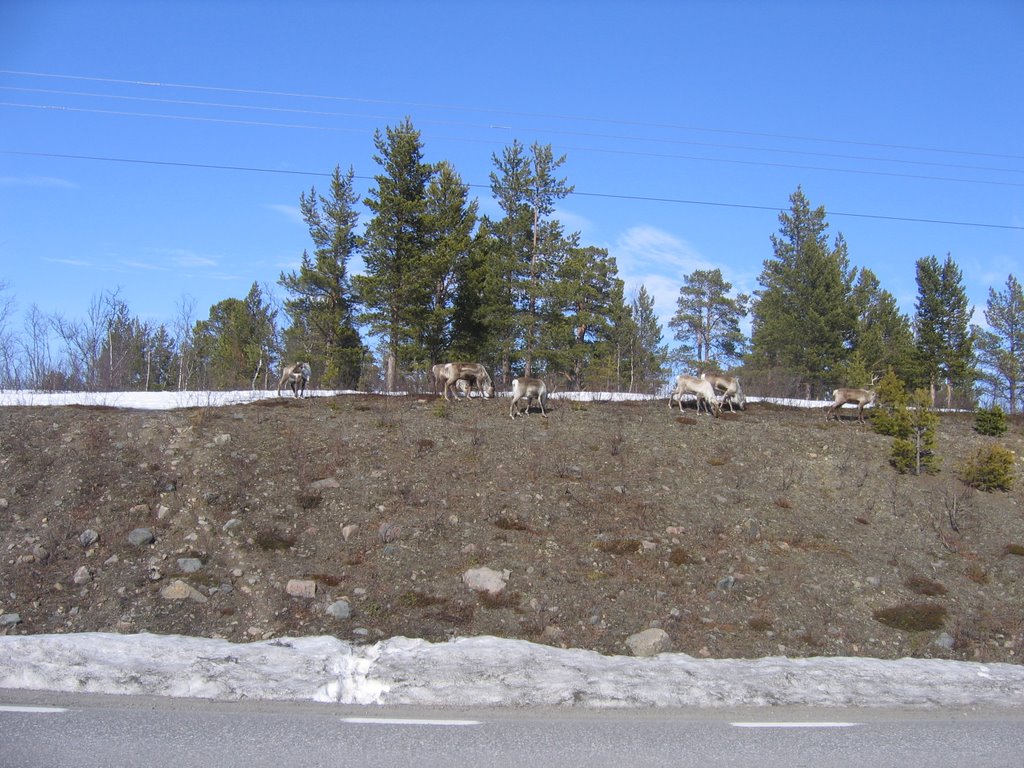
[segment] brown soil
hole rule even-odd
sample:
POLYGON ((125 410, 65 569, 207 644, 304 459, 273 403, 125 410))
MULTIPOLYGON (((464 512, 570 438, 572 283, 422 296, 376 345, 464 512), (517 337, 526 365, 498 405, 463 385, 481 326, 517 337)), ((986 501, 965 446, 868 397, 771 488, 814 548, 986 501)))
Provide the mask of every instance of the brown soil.
MULTIPOLYGON (((217 636, 235 641, 325 633, 362 643, 400 634, 433 640, 484 634, 625 654, 627 636, 655 625, 667 631, 675 651, 710 657, 849 655, 895 658, 909 655, 1020 663, 1024 644, 1024 511, 1019 481, 1010 493, 970 492, 955 479, 957 465, 989 439, 974 433, 970 415, 943 415, 937 444, 943 471, 929 478, 899 475, 887 464, 891 441, 852 421, 826 423, 821 412, 752 404, 746 412, 715 418, 667 409, 665 401, 630 403, 553 401, 549 418, 508 419, 507 400, 444 403, 433 397, 362 396, 277 399, 235 407, 150 411, 89 407, 7 407, 0 412, 0 613, 21 616, 6 631, 19 634, 112 631, 217 636), (494 596, 471 591, 462 581, 463 572, 480 566, 509 572, 506 590, 494 596), (289 594, 291 579, 316 583, 314 598, 289 594), (130 531, 149 527, 156 541, 140 547, 129 542, 130 531), (325 610, 344 598, 352 616, 338 619, 325 610), (82 544, 87 528, 99 534, 96 543, 82 544), (183 557, 201 562, 194 573, 183 557)), ((1024 445, 1019 425, 998 441, 1019 453, 1024 445)))

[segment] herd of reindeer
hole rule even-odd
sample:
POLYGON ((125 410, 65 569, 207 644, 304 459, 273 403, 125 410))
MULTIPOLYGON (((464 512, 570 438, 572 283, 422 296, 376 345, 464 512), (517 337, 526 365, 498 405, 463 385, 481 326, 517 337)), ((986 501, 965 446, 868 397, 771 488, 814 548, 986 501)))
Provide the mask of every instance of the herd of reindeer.
MULTIPOLYGON (((735 406, 745 411, 746 401, 738 377, 704 373, 697 376, 683 374, 677 377, 674 388, 669 397, 669 409, 675 400, 682 413, 684 395, 695 397, 698 416, 704 411, 717 418, 726 404, 733 414, 735 406)), ((450 362, 437 364, 432 367, 435 395, 441 385, 441 397, 450 402, 449 394, 471 398, 474 387, 482 398, 494 398, 495 391, 492 381, 485 367, 479 363, 450 362)), ((511 402, 509 412, 512 419, 528 413, 535 402, 539 407, 542 417, 547 418, 546 403, 549 393, 545 380, 535 377, 521 376, 512 380, 511 402)), ((834 416, 839 421, 837 410, 847 404, 857 405, 857 420, 864 424, 863 408, 874 404, 877 395, 874 389, 838 388, 833 391, 833 401, 826 411, 826 420, 834 416)), ((279 381, 277 395, 286 385, 292 392, 294 397, 302 398, 311 375, 310 365, 305 362, 297 362, 285 368, 279 381)))

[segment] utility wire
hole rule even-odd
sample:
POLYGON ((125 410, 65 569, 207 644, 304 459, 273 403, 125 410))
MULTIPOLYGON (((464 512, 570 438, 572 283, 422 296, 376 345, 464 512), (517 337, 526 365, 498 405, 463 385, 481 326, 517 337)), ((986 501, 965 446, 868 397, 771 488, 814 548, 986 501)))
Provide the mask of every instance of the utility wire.
MULTIPOLYGON (((310 171, 291 170, 217 164, 208 164, 84 155, 7 150, 0 150, 0 154, 34 157, 162 166, 198 169, 321 177, 332 177, 330 173, 310 171)), ((781 210, 778 206, 773 206, 638 195, 592 192, 574 190, 570 195, 585 197, 661 203, 777 212, 781 210)), ((827 215, 836 216, 913 223, 919 223, 1020 231, 1024 231, 1024 226, 913 217, 893 216, 837 211, 829 210, 827 215)), ((467 187, 479 189, 491 189, 491 185, 468 183, 467 187)), ((354 178, 366 181, 373 181, 374 177, 355 175, 354 178)))
POLYGON ((428 109, 511 115, 546 119, 656 128, 812 142, 983 157, 1024 160, 1024 156, 1011 154, 885 143, 728 129, 711 128, 678 124, 579 116, 485 108, 467 105, 424 103, 295 92, 147 81, 0 69, 0 74, 28 77, 71 80, 153 88, 179 89, 214 92, 355 103, 389 105, 428 109))
MULTIPOLYGON (((559 145, 560 150, 578 152, 610 154, 638 157, 706 162, 862 175, 995 186, 1024 187, 1024 182, 1005 181, 924 175, 875 170, 868 170, 738 159, 651 152, 636 150, 617 150, 604 148, 567 145, 559 145)), ((0 102, 0 107, 14 107, 49 111, 83 113, 159 119, 177 121, 262 127, 297 130, 310 130, 341 133, 365 133, 366 129, 319 125, 282 123, 224 118, 110 110, 94 108, 0 102)), ((494 144, 496 140, 441 136, 434 139, 464 143, 494 144)))
MULTIPOLYGON (((627 142, 693 146, 722 149, 851 160, 1017 174, 1024 174, 1024 169, 973 165, 958 163, 943 163, 932 161, 811 151, 807 150, 695 141, 675 138, 654 137, 565 130, 525 126, 508 126, 519 132, 593 138, 627 142)), ((150 97, 0 85, 0 90, 58 96, 115 100, 193 107, 292 114, 331 118, 350 118, 366 120, 387 121, 395 119, 393 115, 384 115, 350 112, 342 112, 251 104, 244 104, 150 97)), ((475 123, 426 119, 418 119, 417 124, 436 124, 488 130, 493 127, 475 123)), ((53 105, 10 105, 15 106, 74 110, 76 108, 53 105)), ((160 117, 156 114, 111 111, 110 114, 136 116, 160 117)), ((604 151, 628 155, 627 151, 609 149, 604 151)), ((166 115, 166 119, 182 119, 173 115, 166 115)))

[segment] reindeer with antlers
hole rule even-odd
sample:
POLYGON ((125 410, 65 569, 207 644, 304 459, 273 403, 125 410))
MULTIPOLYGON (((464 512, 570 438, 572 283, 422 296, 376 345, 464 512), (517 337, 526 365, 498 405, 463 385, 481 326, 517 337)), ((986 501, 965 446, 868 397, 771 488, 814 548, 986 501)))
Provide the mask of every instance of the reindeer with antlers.
POLYGON ((835 415, 837 421, 841 421, 836 410, 847 404, 857 405, 857 416, 859 423, 864 424, 863 412, 865 407, 872 405, 877 399, 877 393, 874 387, 877 381, 878 376, 872 376, 871 389, 857 388, 838 388, 833 391, 833 402, 826 412, 826 421, 835 415))

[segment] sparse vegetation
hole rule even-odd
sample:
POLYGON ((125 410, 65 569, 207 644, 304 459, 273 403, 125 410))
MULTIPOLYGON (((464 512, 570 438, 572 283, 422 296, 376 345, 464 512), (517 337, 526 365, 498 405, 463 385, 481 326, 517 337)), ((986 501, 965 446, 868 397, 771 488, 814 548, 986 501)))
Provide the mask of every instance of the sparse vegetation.
POLYGON ((1005 413, 1000 406, 996 405, 987 409, 980 409, 976 411, 974 428, 979 434, 987 436, 996 437, 1002 436, 1006 432, 1008 427, 1007 418, 1005 413))
MULTIPOLYGON (((196 423, 189 411, 151 412, 111 409, 15 408, 0 423, 0 552, 0 612, 21 614, 13 633, 100 631, 217 635, 241 642, 264 637, 328 634, 359 643, 397 635, 433 640, 488 634, 622 654, 625 638, 657 621, 680 652, 728 657, 816 654, 900 657, 923 654, 1019 663, 1024 640, 1014 619, 1024 601, 1024 562, 1018 493, 980 494, 948 474, 897 475, 887 465, 890 440, 862 429, 822 428, 822 412, 752 403, 732 421, 701 416, 683 429, 663 402, 592 402, 582 411, 556 399, 550 419, 509 422, 507 401, 451 403, 449 419, 435 417, 436 401, 422 396, 349 396, 213 409, 196 423), (939 630, 908 630, 880 623, 872 612, 902 601, 945 609, 939 630), (483 567, 509 573, 505 592, 479 597, 462 582, 466 570, 483 567), (207 601, 169 601, 160 594, 171 579, 183 580, 207 601), (297 597, 285 591, 291 580, 315 582, 315 598, 297 597), (128 532, 149 527, 156 541, 139 547, 128 542, 128 532), (954 636, 955 648, 937 650, 929 631, 954 636), (81 565, 93 573, 87 587, 68 586, 81 565), (351 619, 332 618, 327 607, 346 601, 351 619), (202 561, 196 573, 177 562, 183 557, 202 561)), ((971 414, 949 414, 936 428, 936 447, 954 467, 992 440, 975 433, 971 414)), ((1009 449, 1024 450, 1024 436, 1012 429, 999 441, 1009 449)), ((913 627, 914 609, 887 619, 913 627)))
POLYGON ((911 603, 878 610, 873 614, 875 619, 879 622, 895 629, 910 632, 917 632, 942 629, 947 615, 947 609, 943 606, 932 603, 911 603))
POLYGON ((999 445, 988 445, 980 448, 960 466, 959 477, 964 484, 983 491, 1010 491, 1014 481, 1016 457, 1013 452, 999 445))

